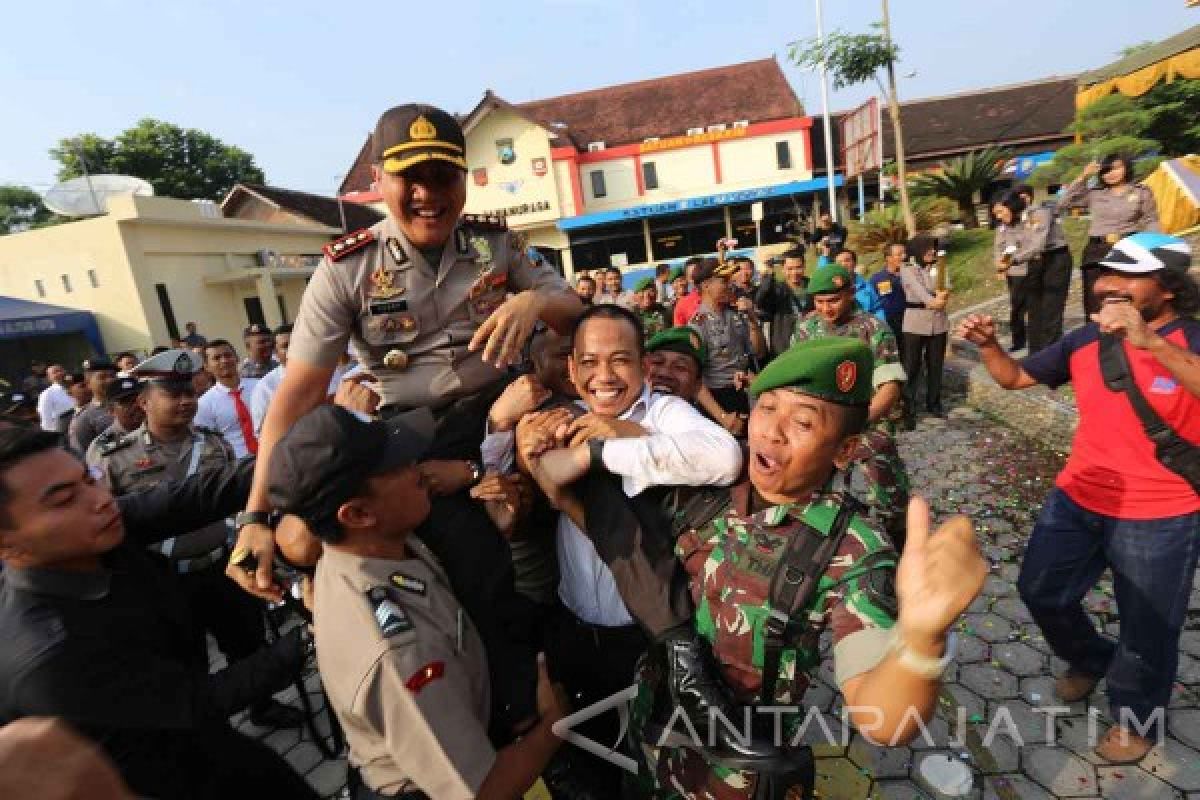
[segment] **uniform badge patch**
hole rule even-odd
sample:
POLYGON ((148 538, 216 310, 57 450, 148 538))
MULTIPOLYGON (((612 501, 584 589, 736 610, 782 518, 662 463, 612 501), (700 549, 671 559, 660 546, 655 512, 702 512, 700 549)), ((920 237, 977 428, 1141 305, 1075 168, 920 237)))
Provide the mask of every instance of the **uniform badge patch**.
POLYGON ((493 255, 490 244, 486 238, 481 236, 476 236, 471 238, 471 243, 474 247, 479 255, 479 261, 481 265, 490 265, 493 259, 493 255))
POLYGON ((389 237, 386 241, 386 246, 393 260, 397 266, 403 265, 408 263, 408 257, 398 240, 394 237, 389 237))
POLYGON ((844 393, 850 392, 854 387, 857 377, 857 365, 851 361, 844 361, 836 367, 835 376, 836 383, 838 390, 844 393))
POLYGON ((375 235, 367 228, 344 236, 324 246, 322 250, 331 261, 336 261, 374 241, 375 235))
POLYGON ((881 295, 887 295, 891 293, 892 289, 892 283, 888 280, 882 280, 877 285, 878 293, 881 295))
POLYGON ((390 575, 390 580, 395 587, 408 592, 422 596, 426 596, 427 588, 425 581, 399 572, 395 572, 390 575))
POLYGON ((1173 394, 1178 387, 1178 383, 1171 378, 1164 376, 1156 376, 1150 387, 1149 392, 1157 394, 1173 394))
POLYGON ((424 666, 410 677, 405 684, 406 688, 414 694, 419 693, 420 690, 429 684, 443 677, 445 668, 443 661, 435 661, 424 666))
POLYGON ((401 286, 394 286, 394 274, 380 265, 371 273, 371 288, 368 294, 368 298, 375 299, 387 300, 405 293, 405 288, 401 286))
POLYGON ((390 598, 386 589, 382 587, 374 587, 368 593, 368 597, 372 604, 374 615, 383 636, 387 638, 412 630, 413 624, 405 611, 390 598))

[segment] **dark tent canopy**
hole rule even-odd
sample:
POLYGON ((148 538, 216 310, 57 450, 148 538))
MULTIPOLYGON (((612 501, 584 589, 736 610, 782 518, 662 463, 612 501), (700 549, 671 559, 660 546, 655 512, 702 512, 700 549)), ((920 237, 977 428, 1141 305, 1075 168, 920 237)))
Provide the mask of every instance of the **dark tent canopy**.
POLYGON ((31 337, 81 334, 91 346, 96 353, 105 353, 104 346, 93 314, 89 312, 10 297, 0 296, 0 341, 24 340, 31 337))

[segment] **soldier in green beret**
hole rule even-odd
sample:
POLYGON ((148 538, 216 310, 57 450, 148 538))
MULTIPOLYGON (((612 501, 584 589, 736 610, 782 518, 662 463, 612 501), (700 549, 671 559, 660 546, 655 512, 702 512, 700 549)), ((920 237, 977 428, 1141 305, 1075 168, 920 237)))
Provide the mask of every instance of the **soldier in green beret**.
POLYGON ((900 362, 898 346, 895 336, 886 323, 861 308, 857 303, 855 276, 842 265, 832 264, 818 268, 813 275, 807 291, 815 307, 794 329, 792 343, 834 336, 857 338, 870 348, 875 363, 871 371, 872 394, 869 408, 867 429, 860 438, 851 463, 861 468, 861 474, 865 479, 865 495, 873 515, 889 533, 897 549, 903 549, 904 522, 909 498, 909 479, 895 442, 896 429, 903 417, 901 402, 905 374, 900 362))
POLYGON ((638 314, 642 321, 646 342, 656 334, 670 326, 670 319, 666 308, 658 302, 658 293, 654 279, 650 277, 644 277, 635 284, 633 291, 634 312, 638 314))
POLYGON ((698 332, 690 326, 667 328, 651 338, 646 344, 645 367, 646 378, 653 391, 679 396, 687 400, 703 413, 740 439, 744 439, 747 416, 734 411, 727 411, 719 404, 709 388, 704 385, 702 378, 707 359, 707 352, 698 332))
POLYGON ((828 337, 799 343, 767 366, 750 387, 757 400, 750 416, 748 465, 742 480, 730 488, 697 490, 689 497, 676 493, 662 504, 687 581, 682 591, 661 562, 669 557, 649 546, 665 532, 645 530, 656 523, 634 497, 623 507, 592 473, 583 483, 588 532, 601 554, 615 550, 636 564, 618 577, 618 590, 630 611, 661 644, 641 666, 631 730, 655 797, 783 798, 811 796, 814 778, 810 751, 800 743, 806 711, 799 705, 821 657, 817 642, 825 629, 832 631, 833 672, 853 724, 872 741, 892 745, 909 742, 933 713, 942 672, 953 656, 952 625, 978 594, 987 572, 969 519, 952 518, 931 535, 928 507, 919 499, 910 504, 907 547, 901 559, 878 524, 865 516, 856 500, 836 487, 837 472, 847 466, 867 423, 872 393, 873 356, 864 342, 845 337, 828 337), (681 625, 692 629, 710 644, 720 677, 735 701, 753 711, 755 741, 769 731, 777 751, 758 747, 764 758, 731 760, 690 740, 671 679, 677 668, 673 650, 681 625), (656 592, 645 586, 656 579, 664 581, 656 592))

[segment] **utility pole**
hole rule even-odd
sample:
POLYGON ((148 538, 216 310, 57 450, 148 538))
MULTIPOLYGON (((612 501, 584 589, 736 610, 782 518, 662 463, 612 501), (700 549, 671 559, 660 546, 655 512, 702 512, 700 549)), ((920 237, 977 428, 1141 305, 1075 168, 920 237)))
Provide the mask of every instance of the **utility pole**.
MULTIPOLYGON (((899 188, 903 218, 910 238, 917 234, 916 226, 909 199, 903 133, 900 115, 894 60, 889 60, 887 67, 889 86, 888 106, 893 125, 896 160, 898 170, 897 179, 899 188)), ((885 42, 890 49, 892 43, 890 25, 889 0, 882 0, 882 28, 885 42)))
POLYGON ((823 109, 825 153, 827 172, 827 186, 829 202, 829 211, 835 223, 839 221, 839 215, 836 197, 835 179, 836 175, 833 147, 832 128, 829 107, 829 89, 826 63, 824 55, 824 48, 822 0, 815 0, 816 12, 816 29, 818 46, 821 52, 820 69, 821 91, 823 109))

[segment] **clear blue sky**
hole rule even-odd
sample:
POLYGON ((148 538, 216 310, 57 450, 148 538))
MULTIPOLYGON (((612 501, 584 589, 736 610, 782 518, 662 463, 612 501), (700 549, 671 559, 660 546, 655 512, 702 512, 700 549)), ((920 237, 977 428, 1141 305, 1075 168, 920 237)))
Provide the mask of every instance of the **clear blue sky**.
MULTIPOLYGON (((815 32, 812 0, 675 0, 548 0, 544 2, 388 2, 283 0, 141 0, 28 0, 5 3, 0 68, 5 123, 0 127, 0 183, 24 183, 42 191, 54 181, 55 165, 45 153, 59 138, 87 130, 110 137, 146 115, 203 129, 252 153, 272 184, 330 194, 382 109, 419 98, 454 111, 469 111, 487 87, 514 102, 785 53, 789 41, 815 32)), ((1020 0, 990 4, 957 0, 892 0, 894 36, 902 48, 901 85, 901 98, 917 98, 1092 69, 1112 61, 1123 46, 1168 36, 1200 22, 1200 11, 1186 9, 1184 0, 1020 0)), ((878 17, 878 0, 825 0, 826 29, 863 30, 878 17)), ((821 110, 817 77, 787 65, 786 73, 811 114, 821 110)), ((871 92, 859 89, 834 93, 834 110, 856 105, 871 92)))

